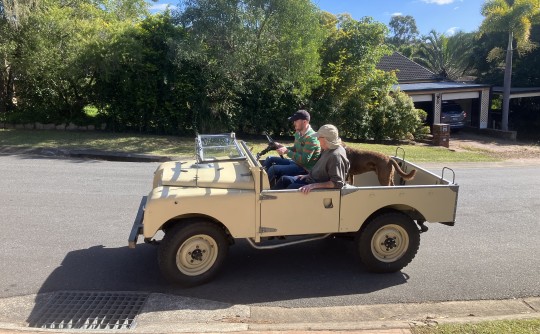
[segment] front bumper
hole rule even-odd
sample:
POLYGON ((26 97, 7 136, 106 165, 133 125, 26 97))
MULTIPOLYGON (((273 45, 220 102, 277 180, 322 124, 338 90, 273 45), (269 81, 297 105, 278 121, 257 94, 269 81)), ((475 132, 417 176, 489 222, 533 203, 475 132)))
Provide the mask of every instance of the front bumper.
POLYGON ((128 238, 128 247, 131 248, 135 248, 137 242, 138 236, 142 234, 143 232, 143 227, 144 211, 147 198, 147 196, 143 196, 141 200, 137 214, 132 226, 130 234, 128 238))

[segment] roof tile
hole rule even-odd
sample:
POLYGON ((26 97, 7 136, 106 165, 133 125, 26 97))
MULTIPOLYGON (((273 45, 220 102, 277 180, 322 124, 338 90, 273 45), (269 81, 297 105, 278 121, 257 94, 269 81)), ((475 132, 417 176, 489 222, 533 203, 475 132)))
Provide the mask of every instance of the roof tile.
POLYGON ((386 71, 391 71, 396 70, 396 73, 399 83, 428 82, 434 82, 439 81, 438 76, 426 68, 416 63, 408 58, 397 52, 395 52, 391 55, 387 56, 383 56, 377 66, 378 69, 386 71))

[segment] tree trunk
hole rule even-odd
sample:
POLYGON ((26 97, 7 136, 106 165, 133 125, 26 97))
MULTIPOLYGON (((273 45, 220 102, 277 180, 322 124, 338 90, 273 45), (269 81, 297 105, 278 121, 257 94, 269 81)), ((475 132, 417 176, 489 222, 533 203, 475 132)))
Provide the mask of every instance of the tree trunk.
POLYGON ((510 31, 509 36, 506 57, 504 79, 503 101, 502 118, 502 130, 508 131, 509 106, 510 99, 511 83, 512 69, 513 37, 513 33, 510 31))
POLYGON ((7 88, 8 82, 7 78, 6 71, 4 71, 7 65, 5 65, 5 59, 3 56, 1 60, 0 75, 0 114, 4 114, 6 112, 7 98, 7 93, 8 89, 7 88))

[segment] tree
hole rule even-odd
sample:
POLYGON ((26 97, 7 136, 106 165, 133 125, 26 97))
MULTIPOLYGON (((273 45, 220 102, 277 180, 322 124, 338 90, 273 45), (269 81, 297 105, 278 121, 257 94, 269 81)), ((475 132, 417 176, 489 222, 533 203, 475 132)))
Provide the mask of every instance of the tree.
POLYGON ((0 20, 4 20, 8 22, 11 26, 17 27, 25 21, 29 14, 35 7, 39 0, 0 0, 0 20))
POLYGON ((13 53, 15 52, 16 44, 15 40, 19 33, 21 25, 25 22, 30 12, 36 7, 37 0, 0 0, 0 116, 7 111, 11 111, 14 107, 15 91, 14 75, 12 69, 12 63, 13 53))
POLYGON ((170 46, 171 40, 180 40, 185 37, 184 29, 173 24, 169 12, 151 16, 117 36, 113 42, 108 45, 104 53, 100 54, 99 63, 103 65, 96 70, 95 98, 93 102, 108 122, 108 127, 115 131, 136 131, 178 135, 193 134, 193 122, 190 107, 199 95, 197 82, 202 74, 188 63, 176 66, 170 46))
MULTIPOLYGON (((537 0, 487 0, 482 7, 481 12, 485 18, 482 23, 479 29, 480 35, 488 33, 499 32, 504 32, 508 34, 504 75, 503 106, 502 111, 502 130, 507 131, 508 127, 509 106, 511 85, 512 69, 512 60, 515 40, 517 50, 523 53, 531 50, 534 46, 530 40, 530 31, 533 22, 538 19, 540 11, 540 2, 537 0)), ((490 58, 495 59, 500 52, 500 49, 494 49, 490 54, 490 58)))
POLYGON ((420 120, 418 116, 408 117, 417 114, 410 98, 402 93, 394 92, 393 88, 397 81, 395 74, 377 70, 376 66, 383 55, 389 54, 390 50, 384 42, 387 29, 385 25, 375 22, 368 18, 357 21, 346 15, 335 17, 325 14, 320 18, 327 31, 327 38, 321 51, 322 59, 321 74, 324 82, 312 93, 312 103, 315 119, 319 124, 331 123, 337 126, 344 137, 350 138, 383 140, 388 138, 401 139, 407 134, 416 132, 420 120))
POLYGON ((420 45, 414 60, 418 63, 424 66, 439 76, 442 80, 456 80, 471 71, 472 65, 473 46, 474 34, 459 32, 449 37, 443 34, 438 34, 436 31, 432 30, 429 35, 422 38, 423 42, 420 45))
POLYGON ((414 44, 418 38, 419 32, 416 25, 415 19, 409 15, 404 16, 400 15, 396 15, 391 18, 389 24, 390 30, 393 35, 390 39, 390 42, 398 48, 403 45, 414 44))
POLYGON ((19 106, 22 111, 32 115, 34 121, 49 122, 78 122, 84 118, 84 107, 89 104, 94 93, 95 72, 103 66, 101 55, 108 52, 108 48, 114 40, 133 24, 144 12, 145 4, 144 0, 128 0, 123 2, 127 6, 120 6, 121 0, 102 1, 76 0, 63 4, 53 0, 42 0, 42 8, 29 18, 17 38, 17 56, 13 62, 17 69, 19 106), (133 13, 131 19, 126 18, 126 13, 133 13))
POLYGON ((317 10, 309 0, 186 0, 176 16, 178 20, 186 29, 188 33, 187 38, 179 43, 176 47, 179 61, 195 63, 203 69, 204 76, 208 78, 206 88, 206 98, 200 101, 198 108, 203 114, 203 120, 214 120, 247 132, 260 132, 263 128, 274 127, 275 132, 281 132, 289 128, 285 116, 299 106, 286 104, 292 99, 298 101, 309 93, 318 80, 319 60, 318 50, 322 41, 322 31, 318 23, 317 10))
MULTIPOLYGON (((512 76, 512 83, 519 87, 536 87, 540 86, 540 48, 535 48, 535 49, 513 60, 514 66, 512 76)), ((532 25, 530 37, 532 41, 540 41, 540 24, 532 25)))

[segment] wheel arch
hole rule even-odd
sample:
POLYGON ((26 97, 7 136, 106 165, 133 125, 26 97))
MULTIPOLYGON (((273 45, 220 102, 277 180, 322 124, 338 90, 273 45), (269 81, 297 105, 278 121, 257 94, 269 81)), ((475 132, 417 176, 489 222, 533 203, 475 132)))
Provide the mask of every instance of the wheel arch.
POLYGON ((395 205, 390 205, 380 208, 367 217, 360 227, 358 232, 362 232, 366 227, 368 222, 375 218, 377 216, 392 212, 398 212, 407 215, 411 220, 419 222, 424 222, 425 220, 424 215, 413 207, 408 205, 400 204, 395 205))
POLYGON ((211 223, 217 226, 223 230, 228 240, 230 245, 234 244, 234 239, 231 234, 229 230, 222 222, 211 216, 203 214, 195 213, 191 213, 189 214, 185 214, 178 216, 172 218, 163 224, 161 228, 165 234, 166 232, 172 228, 181 224, 185 224, 200 221, 198 222, 202 222, 202 221, 211 223))

